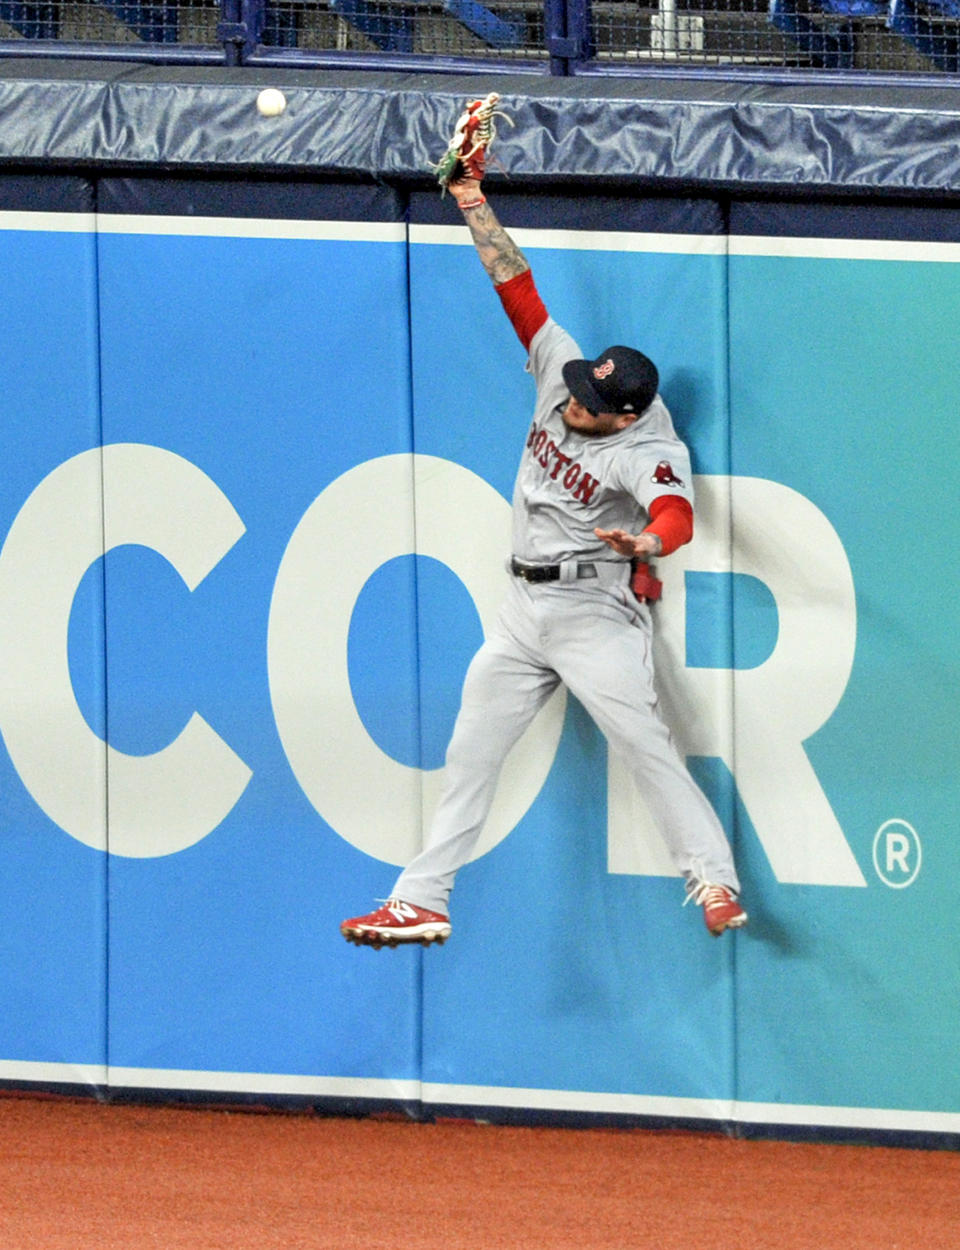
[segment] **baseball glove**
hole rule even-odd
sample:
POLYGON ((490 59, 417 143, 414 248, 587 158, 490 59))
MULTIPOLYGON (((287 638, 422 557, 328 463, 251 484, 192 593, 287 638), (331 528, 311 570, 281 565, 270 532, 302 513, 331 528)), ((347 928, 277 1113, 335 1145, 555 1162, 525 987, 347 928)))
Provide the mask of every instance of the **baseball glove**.
POLYGON ((483 99, 470 102, 459 117, 445 153, 438 164, 433 167, 439 184, 445 190, 450 183, 465 178, 481 181, 484 175, 486 154, 496 135, 495 118, 502 117, 512 125, 512 121, 504 111, 497 108, 501 97, 492 91, 483 99))

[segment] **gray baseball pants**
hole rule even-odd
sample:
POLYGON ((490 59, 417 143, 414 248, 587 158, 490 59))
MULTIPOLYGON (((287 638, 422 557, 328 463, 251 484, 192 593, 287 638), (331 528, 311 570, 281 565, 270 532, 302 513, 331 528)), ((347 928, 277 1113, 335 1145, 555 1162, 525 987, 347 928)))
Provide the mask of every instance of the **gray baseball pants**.
POLYGON ((469 860, 492 803, 503 760, 560 681, 580 701, 628 767, 653 816, 679 871, 690 881, 707 881, 740 891, 731 850, 716 813, 687 770, 658 711, 653 679, 652 632, 649 609, 637 602, 622 577, 614 584, 582 582, 530 584, 514 577, 496 627, 469 665, 457 721, 447 752, 445 784, 422 852, 401 873, 390 896, 445 914, 457 871, 469 860))

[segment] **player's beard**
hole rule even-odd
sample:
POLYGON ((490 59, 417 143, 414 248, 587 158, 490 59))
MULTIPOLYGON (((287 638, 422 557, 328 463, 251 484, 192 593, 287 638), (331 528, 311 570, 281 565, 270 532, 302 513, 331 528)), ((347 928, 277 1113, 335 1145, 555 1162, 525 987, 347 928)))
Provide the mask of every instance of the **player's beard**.
POLYGON ((602 438, 619 431, 613 424, 617 419, 617 414, 603 414, 593 417, 582 425, 572 423, 567 419, 568 406, 564 405, 561 414, 564 423, 567 428, 587 438, 602 438))

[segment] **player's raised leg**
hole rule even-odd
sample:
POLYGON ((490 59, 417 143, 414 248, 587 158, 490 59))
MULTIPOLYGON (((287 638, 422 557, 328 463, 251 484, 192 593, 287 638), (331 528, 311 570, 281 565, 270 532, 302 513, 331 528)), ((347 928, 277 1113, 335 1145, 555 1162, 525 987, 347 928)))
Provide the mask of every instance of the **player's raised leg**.
POLYGON ((569 626, 557 635, 551 654, 571 692, 580 700, 626 764, 651 813, 675 863, 687 882, 687 900, 702 906, 706 928, 714 936, 747 923, 747 914, 739 902, 740 885, 729 842, 713 807, 690 774, 659 711, 651 660, 651 625, 645 608, 633 628, 605 619, 585 604, 582 612, 571 613, 569 626), (583 646, 583 631, 573 621, 580 614, 590 617, 591 646, 583 646))

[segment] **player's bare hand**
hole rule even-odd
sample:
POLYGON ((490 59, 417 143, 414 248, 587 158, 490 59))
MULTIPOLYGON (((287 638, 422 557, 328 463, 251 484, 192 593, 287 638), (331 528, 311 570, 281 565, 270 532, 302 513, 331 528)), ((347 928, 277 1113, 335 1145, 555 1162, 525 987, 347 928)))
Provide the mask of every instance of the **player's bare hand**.
POLYGON ((596 536, 606 543, 619 554, 631 558, 648 559, 658 556, 662 548, 662 543, 658 535, 646 532, 636 535, 632 535, 620 529, 606 530, 596 528, 594 532, 596 536))

